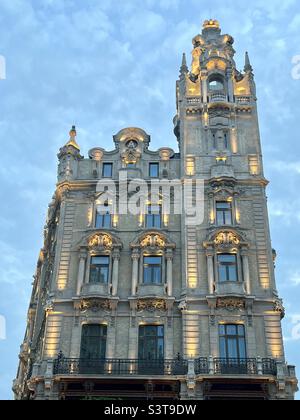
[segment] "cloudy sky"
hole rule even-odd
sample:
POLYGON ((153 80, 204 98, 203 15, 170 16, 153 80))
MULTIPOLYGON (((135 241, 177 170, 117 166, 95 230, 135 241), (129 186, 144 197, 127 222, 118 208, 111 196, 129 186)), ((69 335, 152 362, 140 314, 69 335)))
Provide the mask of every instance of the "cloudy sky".
POLYGON ((255 71, 259 101, 260 119, 266 177, 272 181, 268 191, 273 245, 278 251, 277 282, 287 310, 284 326, 288 362, 300 366, 300 267, 299 263, 300 201, 299 189, 300 179, 299 105, 300 83, 292 63, 293 57, 300 55, 300 4, 298 0, 247 1, 241 0, 142 0, 0 0, 0 55, 6 59, 6 80, 0 80, 0 290, 0 324, 4 316, 7 324, 7 338, 3 341, 0 333, 0 399, 11 398, 11 384, 16 372, 18 350, 25 330, 26 314, 37 257, 42 243, 42 232, 48 203, 54 191, 56 179, 57 151, 66 141, 71 124, 76 124, 78 131, 78 141, 84 154, 94 146, 112 148, 112 135, 127 126, 140 126, 152 135, 152 149, 165 145, 177 148, 172 129, 172 119, 175 113, 175 88, 182 52, 190 53, 192 48, 191 39, 200 32, 203 20, 216 17, 221 23, 223 31, 234 36, 238 67, 242 69, 244 53, 248 49, 255 71))

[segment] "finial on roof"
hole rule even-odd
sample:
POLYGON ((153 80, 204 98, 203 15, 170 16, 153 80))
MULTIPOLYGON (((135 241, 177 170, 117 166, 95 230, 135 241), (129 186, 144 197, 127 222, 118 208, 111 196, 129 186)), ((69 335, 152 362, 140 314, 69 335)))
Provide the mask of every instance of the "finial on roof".
POLYGON ((182 62, 180 69, 180 75, 181 77, 188 73, 188 68, 186 59, 186 55, 187 54, 183 53, 182 62))
POLYGON ((253 67, 251 65, 249 55, 247 51, 245 54, 245 64, 244 71, 247 72, 253 72, 253 67))
POLYGON ((203 29, 220 29, 220 25, 218 21, 219 20, 211 19, 210 20, 206 20, 203 25, 203 29))
POLYGON ((70 138, 66 146, 73 146, 75 149, 80 150, 80 148, 76 141, 76 138, 77 134, 75 125, 73 125, 69 133, 70 137, 70 138))

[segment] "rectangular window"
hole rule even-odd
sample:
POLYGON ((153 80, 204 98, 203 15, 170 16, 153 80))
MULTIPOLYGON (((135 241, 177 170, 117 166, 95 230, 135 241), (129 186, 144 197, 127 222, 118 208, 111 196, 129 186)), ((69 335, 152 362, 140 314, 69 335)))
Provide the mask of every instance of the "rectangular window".
POLYGON ((153 326, 149 325, 147 326, 140 326, 139 331, 139 360, 164 360, 164 326, 153 326))
POLYGON ((82 329, 81 344, 80 360, 79 365, 79 374, 103 374, 105 371, 106 343, 107 339, 107 325, 96 325, 83 325, 82 329))
POLYGON ((234 254, 219 254, 217 258, 218 266, 219 282, 237 282, 238 280, 237 267, 237 256, 234 254))
POLYGON ((132 162, 130 162, 126 164, 126 167, 129 169, 135 169, 136 167, 136 163, 132 162))
POLYGON ((162 257, 150 256, 146 257, 144 257, 144 271, 143 280, 144 284, 162 284, 162 257))
POLYGON ((242 325, 220 325, 219 328, 220 357, 226 359, 246 359, 246 352, 245 327, 242 325))
POLYGON ((152 178, 159 178, 159 163, 150 163, 149 166, 149 176, 152 178))
POLYGON ((110 208, 107 204, 98 208, 97 207, 96 222, 96 228, 99 229, 103 229, 101 228, 108 229, 111 227, 111 222, 112 218, 110 212, 110 208))
POLYGON ((232 203, 230 202, 217 202, 216 205, 217 221, 217 225, 219 226, 228 225, 232 225, 232 203))
POLYGON ((161 205, 150 205, 147 207, 146 222, 146 228, 153 228, 160 229, 162 224, 162 209, 161 205))
POLYGON ((112 177, 113 165, 112 163, 103 163, 103 169, 102 176, 105 178, 110 178, 112 177))
POLYGON ((108 284, 109 280, 109 264, 110 260, 109 257, 105 256, 96 256, 91 258, 90 277, 90 283, 98 284, 96 283, 104 284, 108 284))

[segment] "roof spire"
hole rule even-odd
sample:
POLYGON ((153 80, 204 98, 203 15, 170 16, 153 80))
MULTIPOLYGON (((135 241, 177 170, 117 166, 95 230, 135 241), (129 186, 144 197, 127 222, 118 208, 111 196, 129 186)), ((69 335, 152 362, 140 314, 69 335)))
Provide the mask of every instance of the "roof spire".
POLYGON ((77 134, 75 125, 73 125, 69 133, 70 137, 70 138, 66 146, 73 146, 75 149, 80 150, 80 148, 76 141, 76 138, 77 134))
POLYGON ((187 54, 183 53, 182 62, 180 69, 180 78, 184 78, 182 77, 188 73, 188 68, 187 64, 186 55, 187 54))
POLYGON ((253 70, 253 67, 251 65, 248 52, 246 52, 245 55, 245 64, 244 71, 247 72, 251 72, 252 74, 253 70))

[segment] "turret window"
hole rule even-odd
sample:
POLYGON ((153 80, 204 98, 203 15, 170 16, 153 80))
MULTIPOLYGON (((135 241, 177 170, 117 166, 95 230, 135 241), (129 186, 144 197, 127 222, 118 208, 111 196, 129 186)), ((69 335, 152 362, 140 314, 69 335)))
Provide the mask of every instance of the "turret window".
POLYGON ((217 256, 218 268, 219 281, 220 283, 229 282, 237 282, 238 280, 237 260, 237 256, 234 254, 220 254, 217 256))
POLYGON ((162 257, 158 256, 145 256, 144 259, 144 270, 143 283, 146 284, 161 284, 162 282, 162 257))
POLYGON ((91 258, 90 275, 90 283, 96 284, 100 283, 101 284, 108 284, 109 280, 109 274, 110 258, 107 256, 95 256, 91 258))
POLYGON ((217 202, 216 205, 217 225, 219 226, 228 225, 232 225, 232 203, 228 201, 223 203, 223 201, 221 202, 217 202))

